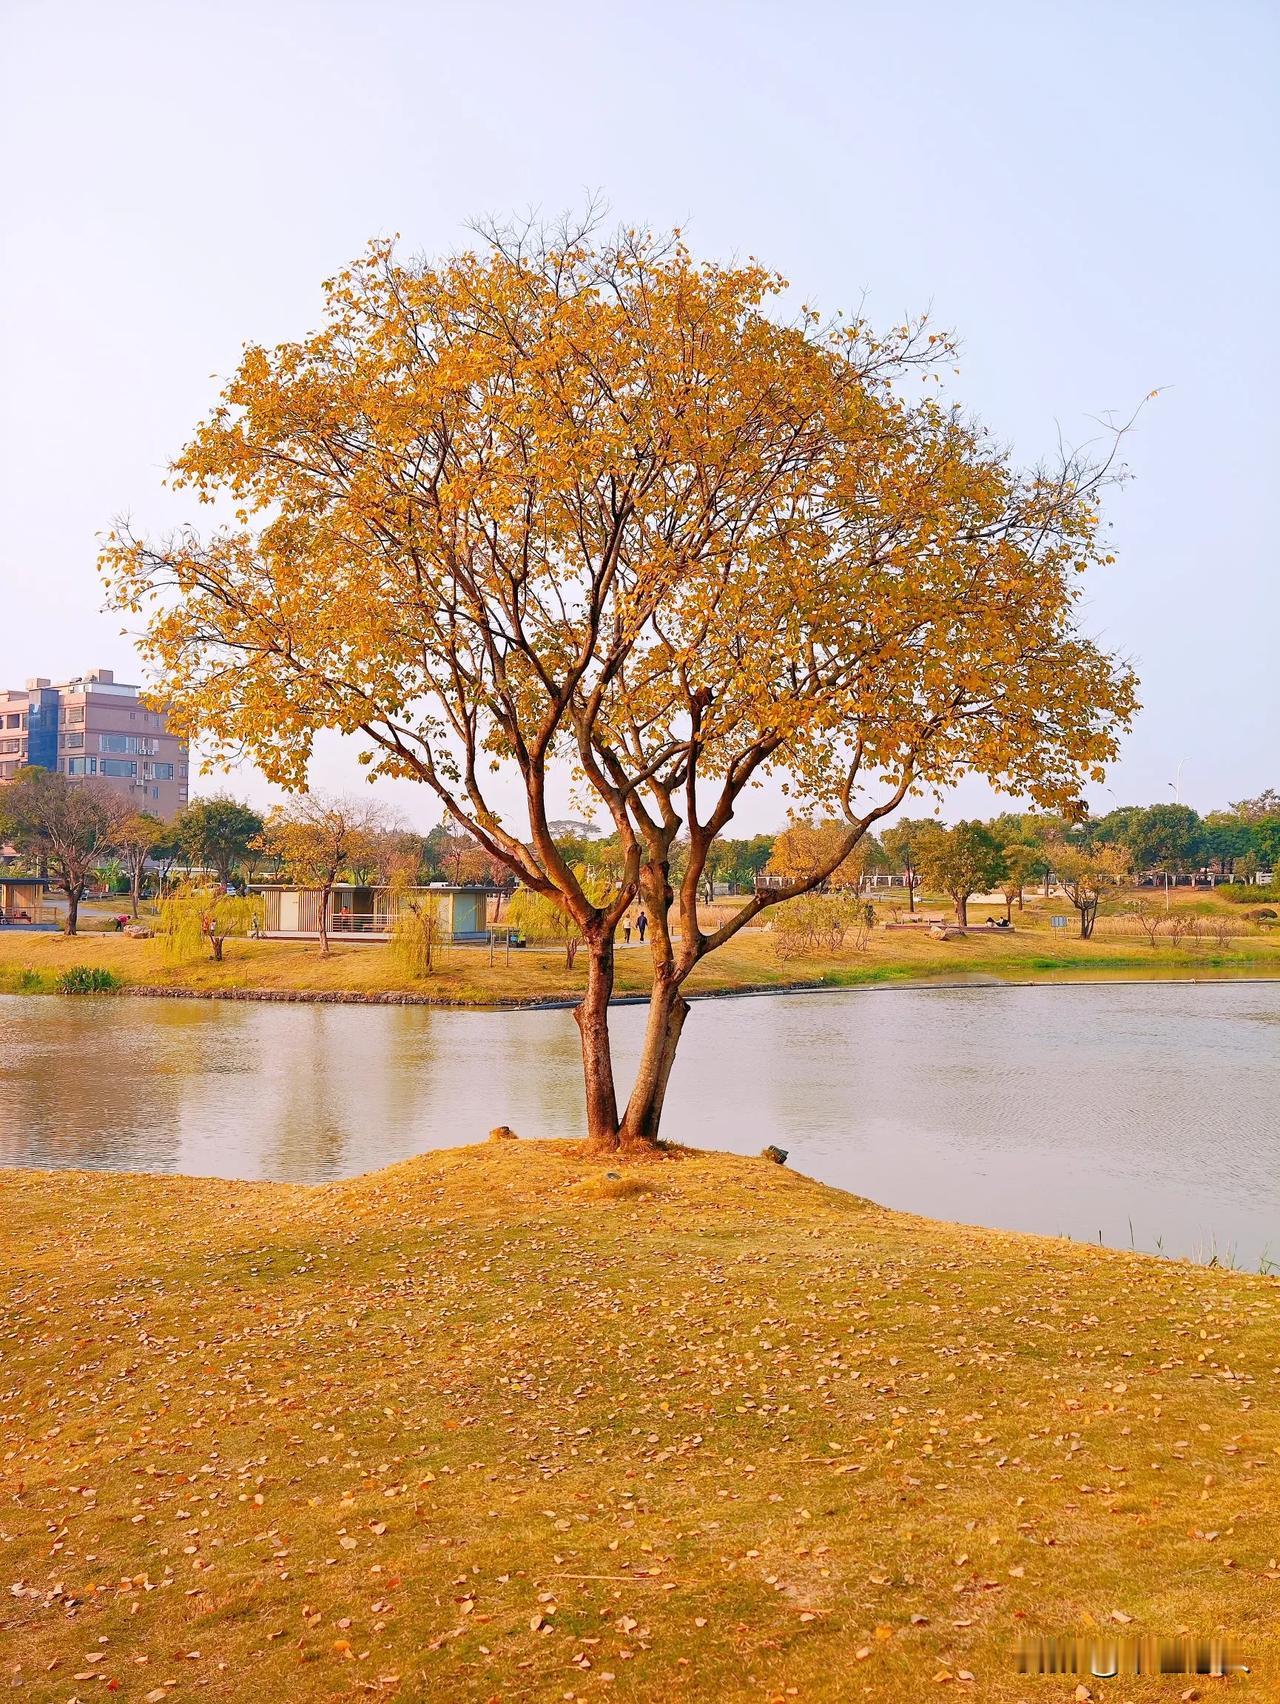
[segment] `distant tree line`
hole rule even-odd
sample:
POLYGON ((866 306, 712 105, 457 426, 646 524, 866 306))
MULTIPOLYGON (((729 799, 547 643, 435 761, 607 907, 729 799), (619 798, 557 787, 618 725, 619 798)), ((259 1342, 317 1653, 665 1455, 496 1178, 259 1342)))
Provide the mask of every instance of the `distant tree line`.
MULTIPOLYGON (((1030 885, 1056 883, 1079 914, 1082 936, 1090 936, 1104 893, 1145 872, 1176 874, 1205 869, 1225 879, 1251 880, 1258 870, 1280 865, 1280 794, 1270 790, 1203 817, 1180 803, 1120 807, 1100 817, 1008 811, 986 820, 965 820, 949 825, 934 817, 900 819, 878 836, 868 833, 822 882, 822 892, 862 895, 876 874, 894 875, 912 911, 921 888, 950 897, 959 923, 967 922, 969 901, 976 894, 1000 893, 1008 922, 1030 885)), ((760 879, 792 882, 828 865, 843 836, 841 823, 798 818, 778 833, 715 842, 703 872, 703 898, 709 903, 718 892, 748 892, 760 879)), ((567 818, 552 824, 565 857, 591 879, 617 879, 624 859, 617 838, 587 823, 567 818)), ((672 857, 673 882, 682 871, 680 842, 672 857)))
POLYGON ((1280 794, 1269 788, 1255 798, 1242 800, 1202 817, 1191 807, 1173 803, 1120 807, 1084 827, 1089 838, 1099 843, 1122 845, 1131 853, 1135 869, 1179 873, 1204 869, 1224 877, 1252 880, 1259 870, 1280 868, 1280 794))
POLYGON ((172 889, 176 879, 202 895, 197 911, 202 918, 213 914, 206 890, 237 893, 262 880, 287 880, 328 893, 339 880, 364 885, 486 884, 510 890, 515 882, 470 836, 445 823, 422 835, 406 830, 372 797, 348 801, 309 793, 293 797, 264 816, 247 803, 224 794, 197 799, 168 823, 134 807, 129 800, 96 778, 74 778, 31 765, 0 789, 0 843, 13 845, 23 869, 47 879, 66 898, 65 932, 76 935, 82 899, 100 885, 129 896, 135 920, 142 899, 172 889))
MULTIPOLYGON (((0 839, 12 842, 29 866, 44 873, 68 898, 67 931, 74 934, 80 901, 96 880, 108 879, 130 894, 135 918, 141 897, 162 890, 179 869, 236 891, 263 880, 283 880, 328 892, 341 880, 363 885, 487 884, 510 894, 515 878, 469 834, 447 821, 422 834, 404 828, 372 797, 360 802, 302 793, 264 815, 245 802, 223 794, 197 799, 168 824, 136 809, 104 785, 31 767, 0 791, 0 839)), ((1203 869, 1222 879, 1250 883, 1259 871, 1280 869, 1280 792, 1270 789, 1203 816, 1183 803, 1119 806, 1098 818, 1027 811, 947 824, 934 817, 899 819, 878 836, 868 833, 822 882, 822 891, 860 895, 876 873, 895 875, 912 911, 921 888, 948 895, 962 925, 973 894, 1001 893, 1007 922, 1030 884, 1056 882, 1080 914, 1081 934, 1089 936, 1104 892, 1143 872, 1173 876, 1203 869)), ((707 903, 719 892, 749 892, 761 879, 792 883, 830 865, 845 832, 838 822, 797 818, 778 833, 714 841, 700 878, 707 903)), ((566 817, 551 825, 564 858, 591 887, 620 881, 626 857, 619 841, 588 822, 566 817)), ((677 840, 670 859, 673 885, 682 880, 684 850, 677 840)))

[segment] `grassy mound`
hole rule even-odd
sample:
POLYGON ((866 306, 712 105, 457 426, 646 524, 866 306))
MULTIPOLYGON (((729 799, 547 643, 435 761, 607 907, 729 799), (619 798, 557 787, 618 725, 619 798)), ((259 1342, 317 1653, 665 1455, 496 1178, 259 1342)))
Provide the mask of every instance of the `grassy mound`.
POLYGON ((498 1142, 425 1156, 357 1181, 318 1189, 80 1173, 0 1173, 0 1445, 6 1482, 0 1520, 0 1672, 20 1699, 402 1699, 1073 1698, 1077 1680, 1018 1678, 1011 1652, 1020 1633, 1236 1634, 1255 1673, 1237 1681, 1091 1680, 1095 1695, 1138 1701, 1227 1687, 1231 1695, 1276 1698, 1280 1293, 1274 1280, 898 1216, 762 1161, 701 1154, 642 1168, 587 1162, 567 1144, 498 1142), (648 1187, 606 1190, 610 1169, 648 1187))

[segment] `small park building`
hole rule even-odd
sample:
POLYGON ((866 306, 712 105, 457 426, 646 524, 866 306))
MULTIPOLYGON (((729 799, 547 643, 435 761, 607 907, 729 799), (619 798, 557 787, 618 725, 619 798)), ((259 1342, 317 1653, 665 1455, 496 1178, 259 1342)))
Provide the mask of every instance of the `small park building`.
POLYGON ((45 920, 44 897, 45 883, 37 878, 25 878, 0 875, 0 921, 4 924, 42 924, 45 920))
MULTIPOLYGON (((456 943, 481 942, 488 938, 488 902, 502 894, 497 886, 436 884, 409 887, 365 886, 344 883, 333 886, 327 901, 326 932, 332 937, 374 942, 390 940, 399 908, 433 906, 443 940, 456 943)), ((322 890, 273 884, 253 889, 263 899, 264 915, 261 933, 270 938, 319 939, 322 890)))

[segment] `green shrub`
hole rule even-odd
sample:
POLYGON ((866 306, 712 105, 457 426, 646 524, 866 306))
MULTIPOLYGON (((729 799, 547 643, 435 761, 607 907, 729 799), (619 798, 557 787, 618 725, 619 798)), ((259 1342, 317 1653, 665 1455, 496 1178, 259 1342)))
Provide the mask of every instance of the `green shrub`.
POLYGON ((1275 886, 1264 886, 1241 883, 1220 885, 1216 890, 1217 894, 1234 904, 1251 904, 1280 901, 1280 889, 1275 886))
POLYGON ((76 995, 109 992, 118 989, 121 985, 120 979, 111 971, 102 966, 77 965, 71 967, 57 978, 55 986, 59 993, 76 995))

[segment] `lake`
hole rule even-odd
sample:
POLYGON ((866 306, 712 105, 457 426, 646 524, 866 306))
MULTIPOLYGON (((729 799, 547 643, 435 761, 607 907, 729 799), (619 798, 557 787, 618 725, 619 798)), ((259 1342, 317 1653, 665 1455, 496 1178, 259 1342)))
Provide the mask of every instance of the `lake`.
MULTIPOLYGON (((793 1168, 895 1207, 939 1217, 1207 1258, 1212 1253, 1250 1267, 1280 1255, 1280 983, 1227 983, 899 989, 703 1001, 693 1007, 671 1085, 664 1134, 687 1143, 753 1153, 771 1141, 789 1150, 793 1168)), ((0 996, 0 1165, 46 1168, 77 1167, 313 1182, 364 1172, 422 1150, 474 1141, 504 1121, 527 1137, 581 1133, 578 1036, 569 1011, 476 1012, 395 1007, 0 996)), ((619 1078, 624 1083, 644 1019, 641 1007, 622 1007, 615 1014, 619 1078)))

